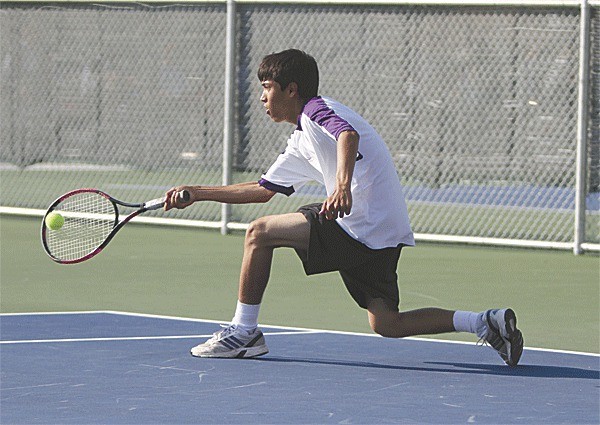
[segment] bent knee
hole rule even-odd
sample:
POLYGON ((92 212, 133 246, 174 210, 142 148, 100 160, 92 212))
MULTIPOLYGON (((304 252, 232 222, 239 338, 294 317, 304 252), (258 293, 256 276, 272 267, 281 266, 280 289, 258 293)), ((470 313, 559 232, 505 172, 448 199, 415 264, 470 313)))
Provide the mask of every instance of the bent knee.
POLYGON ((381 336, 391 338, 398 338, 406 336, 402 331, 403 327, 402 325, 401 314, 398 310, 393 308, 382 299, 372 299, 369 303, 367 308, 370 327, 375 333, 381 336))
POLYGON ((259 244, 266 239, 268 234, 267 229, 268 227, 265 218, 261 218, 251 222, 248 227, 246 231, 245 242, 251 244, 259 244))
POLYGON ((383 337, 392 338, 401 338, 407 336, 403 331, 399 316, 397 315, 387 315, 383 317, 370 317, 370 323, 371 329, 377 334, 383 337))
POLYGON ((371 329, 377 334, 383 337, 390 338, 401 338, 407 336, 401 332, 401 327, 392 323, 388 322, 377 321, 371 323, 371 329))

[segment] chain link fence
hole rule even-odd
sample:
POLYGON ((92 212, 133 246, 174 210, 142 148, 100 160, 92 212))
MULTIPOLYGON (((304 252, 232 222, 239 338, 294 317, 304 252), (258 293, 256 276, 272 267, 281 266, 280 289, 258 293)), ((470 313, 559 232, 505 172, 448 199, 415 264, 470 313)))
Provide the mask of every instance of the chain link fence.
MULTIPOLYGON (((413 227, 417 234, 570 244, 573 240, 577 137, 580 8, 576 7, 515 6, 376 5, 239 3, 236 7, 235 130, 233 140, 234 182, 257 180, 284 148, 292 126, 274 125, 264 113, 255 69, 264 55, 295 46, 312 54, 320 64, 321 94, 338 99, 366 117, 387 142, 404 185, 413 227)), ((82 186, 97 187, 125 200, 137 201, 156 196, 176 183, 219 185, 222 177, 225 51, 227 5, 223 3, 147 4, 56 4, 3 2, 0 8, 0 138, 1 205, 41 210, 62 192, 82 186)), ((596 246, 600 241, 600 139, 600 12, 596 6, 591 8, 590 114, 588 121, 585 242, 596 246)), ((323 188, 309 185, 290 198, 277 196, 267 205, 232 206, 230 221, 246 224, 260 215, 294 211, 300 204, 324 199, 323 188)), ((206 202, 178 213, 177 218, 216 223, 222 222, 220 205, 206 202)))

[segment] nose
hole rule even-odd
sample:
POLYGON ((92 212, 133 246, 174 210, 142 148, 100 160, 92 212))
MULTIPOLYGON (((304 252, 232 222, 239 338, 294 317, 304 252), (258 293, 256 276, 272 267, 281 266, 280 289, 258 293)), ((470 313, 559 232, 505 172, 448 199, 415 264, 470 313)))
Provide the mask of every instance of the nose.
POLYGON ((267 99, 265 92, 263 91, 260 97, 260 101, 264 103, 268 100, 267 99))

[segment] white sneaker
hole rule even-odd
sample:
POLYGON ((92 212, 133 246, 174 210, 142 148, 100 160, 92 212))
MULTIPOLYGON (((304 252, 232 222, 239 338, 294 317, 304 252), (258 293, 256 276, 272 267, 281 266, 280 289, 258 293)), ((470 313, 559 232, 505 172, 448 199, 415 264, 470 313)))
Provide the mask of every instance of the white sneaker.
POLYGON ((191 351, 192 356, 200 357, 221 358, 248 358, 260 356, 268 353, 268 349, 266 345, 263 333, 258 328, 250 333, 234 325, 230 325, 221 331, 214 333, 212 338, 203 343, 192 348, 191 351))
POLYGON ((519 361, 522 354, 524 343, 522 333, 516 326, 516 315, 512 309, 500 309, 498 310, 487 310, 484 314, 484 320, 487 330, 482 339, 497 351, 506 364, 510 366, 516 366, 519 361))

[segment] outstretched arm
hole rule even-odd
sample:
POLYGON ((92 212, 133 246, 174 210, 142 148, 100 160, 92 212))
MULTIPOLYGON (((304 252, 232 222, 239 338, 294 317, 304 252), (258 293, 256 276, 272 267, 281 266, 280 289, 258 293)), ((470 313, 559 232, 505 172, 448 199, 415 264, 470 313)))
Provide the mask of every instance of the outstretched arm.
POLYGON ((351 213, 352 204, 351 183, 357 156, 360 136, 356 131, 344 131, 340 135, 337 141, 337 157, 336 186, 334 191, 325 201, 320 212, 329 220, 343 217, 351 213))
POLYGON ((212 201, 231 204, 260 203, 268 202, 276 193, 261 186, 256 182, 242 183, 224 186, 180 186, 172 188, 166 193, 167 199, 165 205, 165 210, 167 211, 173 208, 183 209, 197 201, 212 201), (190 195, 190 201, 184 202, 176 195, 182 190, 188 191, 190 195))

